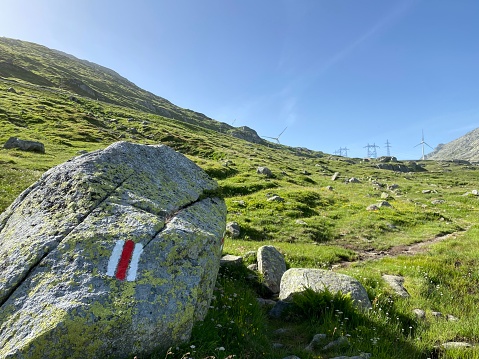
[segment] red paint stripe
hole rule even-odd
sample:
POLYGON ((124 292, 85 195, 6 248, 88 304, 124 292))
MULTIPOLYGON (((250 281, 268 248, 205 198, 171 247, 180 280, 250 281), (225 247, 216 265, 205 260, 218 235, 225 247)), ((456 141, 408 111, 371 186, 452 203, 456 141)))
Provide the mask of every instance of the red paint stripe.
POLYGON ((135 243, 131 240, 129 240, 124 243, 123 249, 118 265, 116 274, 116 278, 120 280, 124 280, 125 279, 130 260, 134 249, 135 243))

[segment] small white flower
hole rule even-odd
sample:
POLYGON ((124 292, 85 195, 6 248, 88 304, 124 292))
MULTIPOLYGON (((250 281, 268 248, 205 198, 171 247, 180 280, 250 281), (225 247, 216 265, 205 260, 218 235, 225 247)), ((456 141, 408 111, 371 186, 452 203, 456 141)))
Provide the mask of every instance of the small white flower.
POLYGON ((190 347, 191 349, 195 349, 195 345, 191 345, 190 347))
POLYGON ((223 347, 219 347, 217 348, 216 349, 216 350, 221 351, 225 351, 225 348, 223 347))

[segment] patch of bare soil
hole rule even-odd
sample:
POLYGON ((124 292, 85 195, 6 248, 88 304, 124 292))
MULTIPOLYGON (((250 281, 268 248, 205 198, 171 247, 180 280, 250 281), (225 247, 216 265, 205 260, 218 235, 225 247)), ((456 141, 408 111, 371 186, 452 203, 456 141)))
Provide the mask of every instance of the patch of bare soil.
POLYGON ((428 251, 429 247, 433 244, 446 240, 457 237, 462 231, 458 232, 454 232, 449 234, 439 235, 431 239, 416 243, 408 245, 403 245, 392 247, 386 250, 377 251, 371 250, 363 250, 357 251, 358 255, 358 260, 349 262, 345 260, 337 265, 339 267, 346 267, 352 264, 364 261, 371 260, 376 260, 381 259, 387 257, 393 257, 401 255, 414 255, 428 251))

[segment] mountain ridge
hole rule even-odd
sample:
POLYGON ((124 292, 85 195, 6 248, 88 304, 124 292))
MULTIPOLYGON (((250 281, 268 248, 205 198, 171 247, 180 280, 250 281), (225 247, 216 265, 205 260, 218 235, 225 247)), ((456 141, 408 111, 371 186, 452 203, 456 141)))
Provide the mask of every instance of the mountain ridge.
POLYGON ((34 85, 66 90, 85 97, 117 105, 124 106, 184 122, 194 124, 255 143, 267 143, 255 131, 248 128, 234 127, 223 122, 217 121, 201 113, 192 110, 179 107, 166 99, 141 88, 115 71, 106 67, 87 60, 80 59, 70 54, 31 42, 8 38, 0 36, 0 78, 7 80, 12 79, 16 81, 20 80, 34 85))
POLYGON ((445 144, 439 144, 432 152, 428 154, 426 158, 430 160, 446 161, 461 160, 473 162, 479 162, 479 128, 477 128, 452 141, 445 144))

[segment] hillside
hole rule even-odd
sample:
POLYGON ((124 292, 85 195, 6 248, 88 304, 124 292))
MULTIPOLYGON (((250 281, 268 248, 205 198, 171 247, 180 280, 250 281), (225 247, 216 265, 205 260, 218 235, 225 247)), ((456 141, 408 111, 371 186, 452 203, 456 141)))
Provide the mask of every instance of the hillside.
POLYGON ((49 90, 62 92, 67 91, 84 97, 155 114, 212 129, 221 132, 230 133, 241 138, 251 139, 255 142, 263 142, 255 133, 251 133, 240 128, 235 128, 227 124, 213 120, 200 113, 178 107, 167 100, 142 89, 112 70, 88 61, 78 59, 74 56, 33 43, 0 37, 0 78, 7 80, 35 85, 49 90))
POLYGON ((364 285, 373 304, 373 310, 367 313, 348 312, 347 299, 322 297, 309 299, 310 303, 304 306, 306 317, 295 317, 285 322, 269 319, 254 298, 262 294, 261 279, 251 279, 252 273, 243 266, 238 271, 222 272, 218 282, 217 297, 203 328, 198 326, 192 339, 173 353, 160 353, 152 358, 181 358, 194 348, 198 358, 282 358, 294 353, 302 358, 331 358, 341 355, 357 355, 361 352, 372 353, 372 358, 479 358, 479 322, 478 225, 479 183, 478 166, 450 161, 389 162, 388 158, 366 161, 335 156, 302 148, 293 148, 261 140, 255 141, 254 130, 233 128, 190 110, 181 109, 162 98, 142 90, 111 70, 35 44, 0 38, 0 213, 47 170, 84 152, 101 149, 119 140, 145 144, 166 144, 193 160, 219 183, 218 195, 224 197, 228 210, 228 222, 238 222, 240 235, 226 237, 224 253, 244 256, 244 264, 253 264, 251 253, 264 245, 274 245, 284 254, 288 267, 306 267, 332 270, 354 276, 364 285), (350 346, 326 352, 304 350, 314 335, 323 332, 331 339, 347 337, 350 346), (1 147, 12 136, 45 144, 44 154, 1 147), (401 275, 411 298, 399 298, 382 279, 382 274, 401 275), (470 348, 449 352, 440 346, 445 342, 459 342, 471 344, 470 348), (412 311, 418 308, 424 309, 428 319, 421 320, 412 311), (258 172, 258 166, 271 169, 270 177, 258 172), (278 339, 277 329, 286 329, 286 337, 278 339), (283 348, 274 348, 272 344, 282 340, 283 348), (446 314, 460 320, 446 320, 446 314), (155 107, 144 106, 144 101, 155 107))
POLYGON ((428 154, 427 159, 434 160, 463 160, 473 162, 479 162, 479 128, 469 132, 463 136, 446 144, 441 144, 436 147, 432 153, 428 154))

